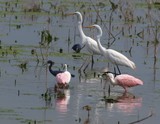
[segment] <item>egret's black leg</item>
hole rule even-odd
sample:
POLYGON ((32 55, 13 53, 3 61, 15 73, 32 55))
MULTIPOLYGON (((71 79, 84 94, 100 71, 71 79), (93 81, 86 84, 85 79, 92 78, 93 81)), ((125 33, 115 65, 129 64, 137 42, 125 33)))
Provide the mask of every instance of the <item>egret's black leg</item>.
POLYGON ((94 61, 93 55, 92 54, 92 58, 91 63, 92 61, 91 65, 91 69, 93 69, 94 61))
POLYGON ((85 74, 85 70, 89 67, 87 66, 91 63, 88 63, 84 69, 83 71, 85 74))
POLYGON ((114 77, 116 77, 117 76, 116 69, 114 66, 114 77))
POLYGON ((110 95, 110 91, 111 93, 110 86, 109 84, 108 91, 108 98, 110 95))
POLYGON ((85 67, 83 71, 85 74, 85 71, 88 67, 90 63, 90 58, 89 61, 85 67))
POLYGON ((88 59, 87 57, 86 59, 81 66, 78 71, 79 72, 80 72, 82 68, 85 64, 88 59))
POLYGON ((120 70, 117 64, 116 66, 118 70, 120 76, 121 73, 120 70))

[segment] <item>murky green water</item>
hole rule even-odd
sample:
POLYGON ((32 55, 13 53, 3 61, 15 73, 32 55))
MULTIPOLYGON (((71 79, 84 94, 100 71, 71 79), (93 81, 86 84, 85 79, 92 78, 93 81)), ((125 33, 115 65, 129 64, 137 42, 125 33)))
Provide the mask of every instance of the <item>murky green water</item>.
MULTIPOLYGON (((160 65, 159 56, 159 14, 160 2, 149 4, 145 0, 137 1, 126 1, 128 0, 112 1, 116 3, 111 7, 110 1, 100 0, 102 1, 76 1, 72 0, 58 1, 45 0, 40 1, 16 0, 0 0, 0 58, 0 122, 4 124, 73 124, 77 123, 82 124, 102 124, 106 123, 113 124, 127 124, 138 121, 145 124, 158 123, 159 119, 160 110, 158 106, 160 101, 160 73, 159 69, 160 65), (79 10, 83 14, 85 26, 95 23, 99 24, 103 30, 103 36, 101 39, 102 44, 106 47, 113 42, 112 48, 124 54, 136 63, 137 67, 135 71, 125 67, 120 67, 121 71, 137 77, 144 81, 144 85, 129 89, 129 94, 124 97, 123 90, 119 87, 111 87, 111 97, 122 102, 112 103, 103 98, 108 96, 108 91, 103 89, 103 84, 97 75, 101 69, 107 66, 107 61, 100 56, 94 56, 95 61, 94 68, 91 72, 90 65, 86 72, 79 75, 78 70, 87 55, 87 50, 82 50, 80 54, 75 54, 71 47, 76 43, 81 43, 77 26, 77 20, 76 16, 63 16, 67 13, 79 10), (53 69, 62 69, 62 64, 67 63, 69 66, 68 70, 76 76, 70 81, 70 88, 63 93, 55 94, 53 91, 54 84, 56 83, 55 79, 42 64, 50 59, 56 63, 53 69), (49 43, 42 39, 42 32, 48 30, 52 37, 49 43), (91 109, 88 116, 87 110, 83 107, 88 105, 91 109), (47 99, 44 97, 46 91, 51 92, 47 99), (116 8, 115 4, 119 6, 116 8), (95 71, 96 76, 93 75, 95 71), (62 53, 59 52, 61 49, 62 53)), ((84 29, 85 34, 95 38, 97 32, 94 30, 84 29)), ((113 67, 110 63, 108 68, 113 69, 113 67)))

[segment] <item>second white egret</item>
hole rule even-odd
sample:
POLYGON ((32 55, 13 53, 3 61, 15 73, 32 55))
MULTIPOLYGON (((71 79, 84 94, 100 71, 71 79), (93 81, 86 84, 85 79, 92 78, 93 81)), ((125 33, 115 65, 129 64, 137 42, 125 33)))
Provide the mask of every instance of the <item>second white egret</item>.
POLYGON ((118 67, 118 65, 129 67, 133 69, 137 68, 136 67, 134 62, 130 60, 125 56, 119 52, 115 50, 111 49, 107 49, 101 45, 100 39, 102 36, 102 30, 100 26, 96 24, 95 24, 91 26, 86 26, 89 28, 96 28, 98 30, 97 41, 98 47, 101 52, 101 53, 106 59, 112 63, 117 66, 119 73, 121 73, 118 67))

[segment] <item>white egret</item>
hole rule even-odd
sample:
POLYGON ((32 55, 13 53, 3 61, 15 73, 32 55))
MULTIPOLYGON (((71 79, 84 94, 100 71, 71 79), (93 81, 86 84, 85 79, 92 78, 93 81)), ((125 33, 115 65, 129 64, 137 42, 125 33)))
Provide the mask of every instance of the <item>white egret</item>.
POLYGON ((91 26, 86 26, 89 28, 97 28, 98 32, 99 32, 97 36, 97 41, 98 47, 101 53, 107 60, 116 65, 119 71, 120 74, 120 71, 118 67, 118 65, 129 67, 133 69, 134 69, 136 68, 135 63, 128 59, 127 57, 120 53, 112 49, 107 49, 101 45, 100 39, 102 35, 102 30, 100 26, 96 24, 95 24, 91 26))
MULTIPOLYGON (((77 11, 78 12, 75 12, 67 14, 68 15, 77 15, 78 17, 78 27, 81 39, 82 39, 82 44, 85 45, 85 46, 89 52, 92 56, 92 66, 93 68, 93 63, 94 63, 93 59, 93 55, 101 55, 101 53, 99 49, 96 41, 90 37, 86 36, 83 31, 82 28, 82 20, 83 22, 82 14, 81 13, 77 11)), ((82 69, 83 64, 81 67, 82 69)))

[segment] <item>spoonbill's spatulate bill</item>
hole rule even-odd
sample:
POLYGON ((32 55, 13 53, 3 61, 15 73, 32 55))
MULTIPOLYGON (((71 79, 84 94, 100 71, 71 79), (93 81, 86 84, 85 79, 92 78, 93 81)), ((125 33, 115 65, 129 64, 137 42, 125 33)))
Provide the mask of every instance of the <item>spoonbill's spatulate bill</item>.
POLYGON ((113 85, 117 85, 122 87, 126 90, 124 91, 127 92, 127 88, 132 87, 139 85, 143 85, 143 81, 135 77, 128 74, 123 74, 117 75, 115 78, 114 75, 110 72, 105 72, 110 81, 111 84, 113 85))

